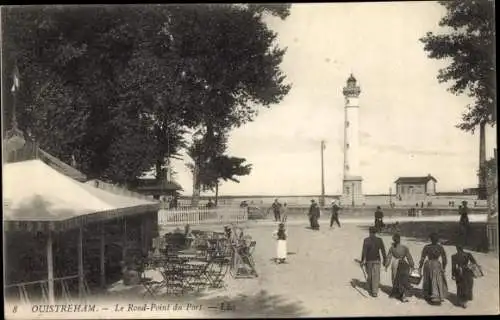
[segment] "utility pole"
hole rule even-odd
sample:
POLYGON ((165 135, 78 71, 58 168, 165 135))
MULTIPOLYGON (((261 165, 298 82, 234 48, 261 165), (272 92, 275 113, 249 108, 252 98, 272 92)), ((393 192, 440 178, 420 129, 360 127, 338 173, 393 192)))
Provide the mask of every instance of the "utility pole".
POLYGON ((320 205, 322 208, 325 204, 325 194, 324 175, 324 154, 325 144, 323 140, 321 142, 321 192, 320 205))
POLYGON ((392 207, 392 188, 389 188, 389 206, 392 207))

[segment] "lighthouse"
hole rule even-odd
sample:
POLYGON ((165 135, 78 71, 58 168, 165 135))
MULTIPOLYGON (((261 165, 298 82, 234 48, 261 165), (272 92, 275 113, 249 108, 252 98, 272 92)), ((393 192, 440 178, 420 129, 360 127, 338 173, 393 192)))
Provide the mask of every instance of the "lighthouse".
POLYGON ((343 94, 345 98, 345 110, 344 133, 344 156, 343 179, 343 185, 342 202, 344 206, 357 206, 363 204, 362 185, 362 178, 360 174, 359 145, 359 96, 361 91, 354 76, 351 74, 347 81, 347 85, 343 89, 343 94))

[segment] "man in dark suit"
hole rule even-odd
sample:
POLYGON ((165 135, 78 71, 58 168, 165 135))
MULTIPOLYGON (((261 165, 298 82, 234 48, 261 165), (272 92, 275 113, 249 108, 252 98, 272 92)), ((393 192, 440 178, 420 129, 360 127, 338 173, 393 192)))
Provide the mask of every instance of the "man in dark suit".
POLYGON ((331 229, 333 227, 333 223, 336 222, 336 224, 339 226, 337 227, 341 227, 338 217, 339 211, 340 211, 340 207, 337 205, 336 201, 333 201, 331 211, 332 211, 331 215, 330 226, 331 229))
POLYGON ((318 222, 320 215, 320 209, 317 204, 315 200, 311 200, 311 203, 308 214, 310 223, 310 227, 314 230, 319 230, 319 222, 318 222))
POLYGON ((377 231, 375 227, 369 227, 369 237, 364 239, 360 263, 366 267, 367 282, 369 291, 372 297, 377 297, 379 288, 380 278, 381 254, 382 256, 384 266, 387 259, 385 247, 382 239, 376 236, 377 231))

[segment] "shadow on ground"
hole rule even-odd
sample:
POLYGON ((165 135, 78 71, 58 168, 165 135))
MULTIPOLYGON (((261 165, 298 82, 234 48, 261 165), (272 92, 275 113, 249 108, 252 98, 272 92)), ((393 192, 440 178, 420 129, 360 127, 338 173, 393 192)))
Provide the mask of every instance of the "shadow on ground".
MULTIPOLYGON (((351 279, 351 286, 355 289, 362 295, 367 298, 372 298, 368 289, 367 281, 362 281, 358 279, 351 279)), ((425 298, 422 289, 412 286, 408 291, 408 298, 414 297, 420 300, 425 300, 425 298)), ((447 296, 447 300, 455 306, 459 306, 458 298, 456 294, 449 292, 447 296)), ((382 293, 388 296, 390 296, 392 289, 392 287, 385 285, 379 284, 379 288, 382 293)))
MULTIPOLYGON (((457 222, 420 221, 412 221, 410 222, 405 222, 386 224, 381 233, 383 235, 391 235, 398 232, 402 237, 406 237, 411 241, 429 242, 429 235, 434 232, 438 234, 440 238, 440 242, 444 245, 454 246, 462 241, 459 235, 459 223, 457 222)), ((486 228, 486 223, 480 223, 471 223, 465 247, 468 250, 479 252, 489 252, 486 228)), ((360 228, 367 230, 368 235, 368 226, 360 226, 360 228)))
POLYGON ((221 296, 202 300, 203 304, 209 306, 225 306, 234 309, 231 311, 214 311, 214 316, 221 317, 232 317, 236 316, 250 318, 284 317, 300 317, 306 315, 306 311, 303 307, 301 302, 291 301, 279 295, 269 294, 266 290, 262 290, 250 296, 241 294, 236 297, 221 296))

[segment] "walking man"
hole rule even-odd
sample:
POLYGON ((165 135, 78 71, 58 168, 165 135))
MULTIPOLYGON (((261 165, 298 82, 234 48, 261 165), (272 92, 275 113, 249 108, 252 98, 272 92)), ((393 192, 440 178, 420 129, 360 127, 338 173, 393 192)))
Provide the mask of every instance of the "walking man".
POLYGON ((374 223, 376 231, 379 232, 381 231, 384 225, 383 220, 384 215, 382 211, 380 206, 377 206, 377 208, 374 214, 375 219, 375 223, 374 223))
POLYGON ((319 230, 319 225, 318 220, 320 216, 320 210, 315 200, 311 200, 311 203, 308 214, 309 218, 310 224, 311 229, 315 230, 319 230))
POLYGON ((379 289, 380 280, 381 254, 383 260, 382 262, 385 266, 387 259, 386 252, 384 244, 382 239, 376 236, 377 231, 375 227, 369 227, 369 237, 364 239, 361 257, 361 266, 365 265, 366 269, 368 289, 372 297, 377 297, 379 289))
POLYGON ((459 224, 461 240, 464 241, 461 243, 467 244, 469 227, 470 222, 468 216, 469 210, 467 206, 467 201, 463 200, 465 201, 462 201, 462 206, 459 206, 459 210, 460 219, 459 224))
POLYGON ((336 201, 332 201, 331 216, 330 225, 330 229, 331 227, 332 229, 334 221, 338 226, 339 227, 341 227, 338 216, 340 209, 341 208, 337 205, 336 201))
POLYGON ((271 207, 272 210, 274 215, 274 218, 276 222, 280 222, 281 220, 281 205, 278 201, 278 199, 275 199, 271 207))

